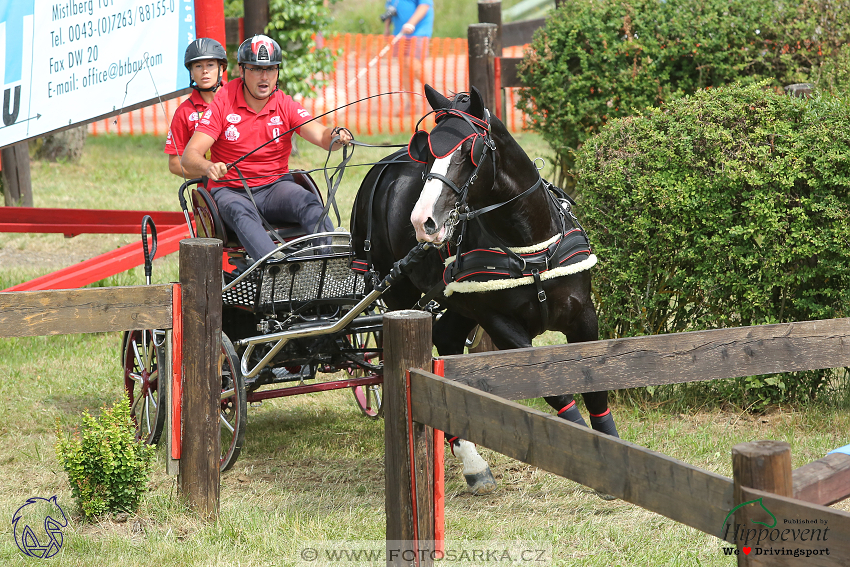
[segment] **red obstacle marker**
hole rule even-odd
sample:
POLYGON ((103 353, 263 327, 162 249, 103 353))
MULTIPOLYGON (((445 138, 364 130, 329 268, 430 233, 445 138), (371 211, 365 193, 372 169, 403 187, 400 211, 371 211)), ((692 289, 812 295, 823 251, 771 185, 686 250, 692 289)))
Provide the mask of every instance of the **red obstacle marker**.
MULTIPOLYGON (((3 291, 19 291, 73 289, 99 281, 107 277, 126 271, 143 263, 142 243, 139 241, 110 252, 21 284, 9 288, 3 291)), ((185 224, 169 228, 159 234, 159 257, 178 251, 180 241, 188 237, 188 229, 185 224)), ((132 233, 138 229, 138 225, 134 225, 132 233)), ((181 222, 183 220, 182 213, 179 213, 181 222)))
POLYGON ((70 209, 27 207, 0 207, 0 232, 27 233, 60 233, 70 237, 86 233, 107 234, 105 233, 133 234, 138 232, 141 220, 146 214, 162 229, 186 224, 182 212, 155 212, 120 210, 70 209))

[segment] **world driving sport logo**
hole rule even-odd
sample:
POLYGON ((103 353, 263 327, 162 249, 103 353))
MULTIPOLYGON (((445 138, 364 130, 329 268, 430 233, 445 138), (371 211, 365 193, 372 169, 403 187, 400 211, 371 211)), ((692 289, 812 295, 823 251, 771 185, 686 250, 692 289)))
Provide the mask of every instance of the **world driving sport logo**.
POLYGON ((820 555, 829 555, 830 528, 826 519, 814 517, 783 518, 781 524, 774 513, 766 507, 762 497, 738 504, 726 515, 720 537, 725 541, 737 544, 737 547, 723 547, 723 554, 728 555, 738 555, 773 556, 777 555, 807 558, 820 555), (745 506, 753 506, 748 515, 755 515, 768 521, 760 521, 750 517, 748 523, 728 522, 734 513, 745 506))
POLYGON ((12 522, 15 540, 18 547, 26 556, 43 559, 52 557, 58 553, 63 543, 63 537, 62 528, 67 527, 68 521, 64 512, 57 502, 57 497, 53 496, 49 499, 34 497, 27 500, 13 515, 12 522), (43 521, 43 531, 37 528, 43 521), (40 532, 38 534, 33 526, 40 532))

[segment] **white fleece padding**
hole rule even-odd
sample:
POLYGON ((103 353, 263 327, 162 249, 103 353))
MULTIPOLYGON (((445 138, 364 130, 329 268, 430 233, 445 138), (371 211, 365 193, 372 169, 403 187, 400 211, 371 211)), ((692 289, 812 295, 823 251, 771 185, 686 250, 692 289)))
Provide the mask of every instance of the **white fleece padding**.
POLYGON ((489 466, 478 453, 474 444, 466 440, 459 440, 457 445, 454 449, 454 455, 462 460, 463 464, 463 475, 473 475, 483 473, 489 466))
MULTIPOLYGON (((500 290, 534 284, 533 275, 520 278, 496 279, 484 282, 452 282, 447 285, 444 293, 447 297, 454 293, 469 293, 500 290)), ((590 254, 588 258, 580 262, 570 265, 551 269, 540 274, 540 279, 544 281, 573 274, 590 269, 598 262, 595 254, 590 254)))

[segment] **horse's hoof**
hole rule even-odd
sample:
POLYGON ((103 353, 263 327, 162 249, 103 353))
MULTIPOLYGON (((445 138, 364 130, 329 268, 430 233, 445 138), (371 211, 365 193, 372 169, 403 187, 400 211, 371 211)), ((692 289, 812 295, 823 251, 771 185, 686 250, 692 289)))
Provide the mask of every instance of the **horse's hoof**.
POLYGON ((495 479, 488 465, 485 470, 479 473, 475 474, 464 475, 468 485, 469 492, 474 495, 482 495, 489 494, 495 491, 497 487, 495 479))
POLYGON ((608 501, 612 501, 617 499, 617 497, 612 495, 601 492, 597 490, 594 490, 594 492, 597 496, 603 500, 608 501))

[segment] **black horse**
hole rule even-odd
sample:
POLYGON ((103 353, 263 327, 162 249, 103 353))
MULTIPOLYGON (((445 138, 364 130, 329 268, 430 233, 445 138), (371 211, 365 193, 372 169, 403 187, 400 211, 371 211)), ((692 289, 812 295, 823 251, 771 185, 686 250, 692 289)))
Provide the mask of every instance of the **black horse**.
MULTIPOLYGON (((569 343, 598 340, 597 315, 591 300, 590 268, 595 262, 585 235, 572 213, 567 197, 541 179, 538 170, 501 121, 489 114, 476 88, 448 99, 426 84, 426 97, 435 112, 436 125, 432 132, 416 131, 407 149, 400 150, 372 168, 361 185, 352 213, 352 234, 357 262, 363 269, 384 277, 393 265, 421 241, 435 246, 383 295, 389 309, 411 309, 424 295, 447 309, 434 326, 433 339, 440 355, 463 353, 466 338, 477 324, 485 329, 499 349, 530 347, 534 337, 549 329, 563 332, 569 343)), ((489 469, 470 443, 447 435, 455 455, 463 459, 465 476, 473 493, 491 492, 496 486, 489 469)), ((583 394, 593 429, 617 436, 608 405, 607 391, 583 394)), ((545 398, 561 417, 585 425, 571 394, 545 398)))

